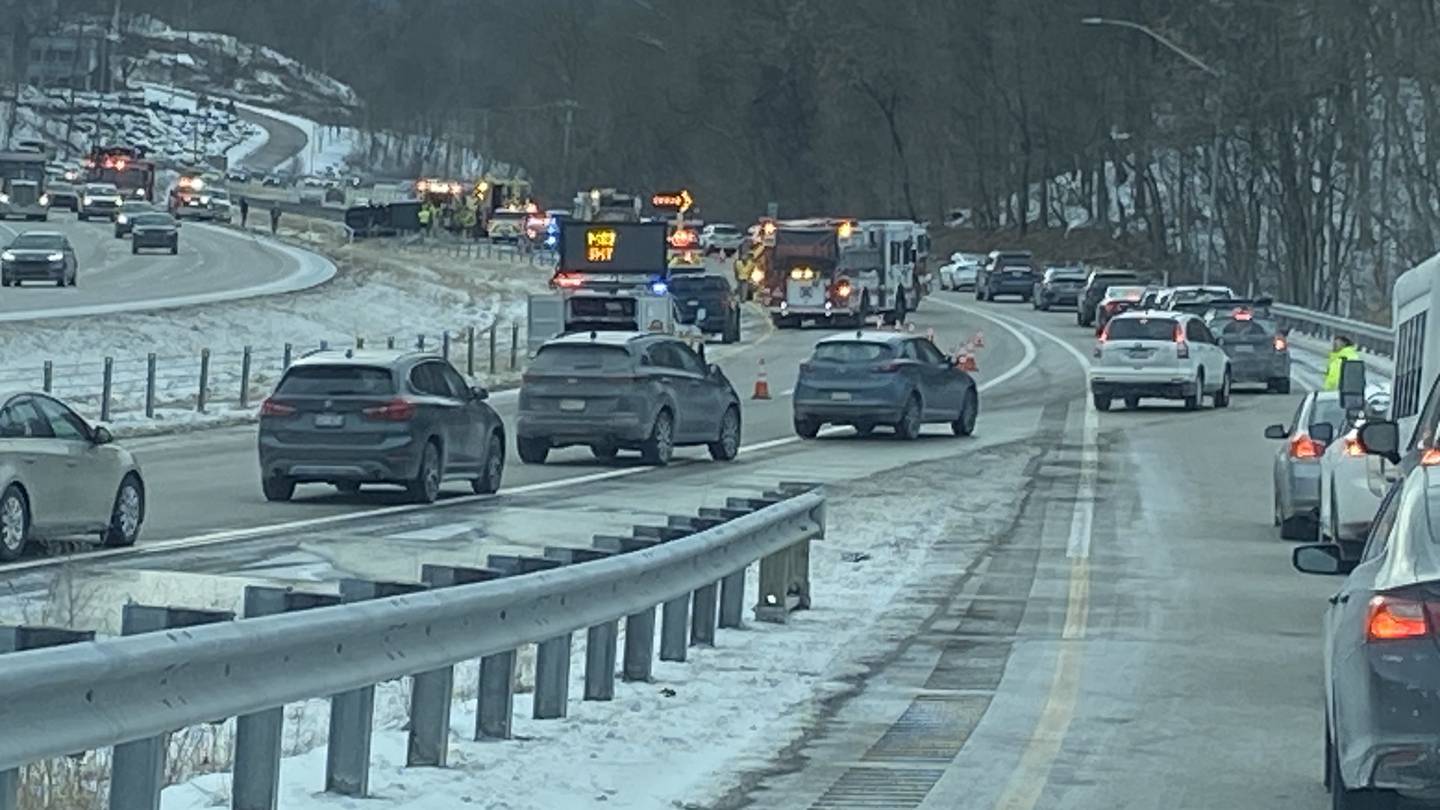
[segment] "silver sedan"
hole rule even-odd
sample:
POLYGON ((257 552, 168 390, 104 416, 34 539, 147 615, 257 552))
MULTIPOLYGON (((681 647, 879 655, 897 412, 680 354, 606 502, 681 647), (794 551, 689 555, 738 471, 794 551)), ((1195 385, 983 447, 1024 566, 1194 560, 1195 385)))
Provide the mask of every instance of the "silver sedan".
POLYGON ((1345 413, 1340 405, 1338 393, 1334 391, 1309 393, 1301 399, 1291 423, 1271 425, 1264 430, 1266 438, 1286 441, 1277 451, 1273 464, 1273 486, 1274 524, 1279 527, 1281 536, 1286 539, 1309 539, 1315 536, 1320 503, 1320 461, 1330 440, 1337 435, 1345 422, 1345 413))
POLYGON ((145 487, 139 466, 130 452, 114 444, 108 428, 92 426, 62 402, 42 393, 27 390, 0 392, 0 560, 13 560, 20 556, 29 542, 98 533, 102 545, 113 547, 131 546, 138 538, 145 515, 145 487))

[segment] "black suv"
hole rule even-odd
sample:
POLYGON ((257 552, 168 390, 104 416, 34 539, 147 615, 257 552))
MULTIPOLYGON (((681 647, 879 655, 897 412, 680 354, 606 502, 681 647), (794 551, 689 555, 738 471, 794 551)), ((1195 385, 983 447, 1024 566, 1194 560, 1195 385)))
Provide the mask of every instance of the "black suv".
POLYGON ((1145 285, 1138 274, 1132 271, 1112 270, 1097 270, 1091 272, 1077 303, 1076 320, 1078 326, 1094 326, 1097 309, 1108 288, 1112 286, 1145 285))
POLYGON ((672 275, 669 284, 669 291, 676 302, 682 323, 695 325, 705 335, 720 334, 723 343, 734 343, 740 339, 740 305, 728 281, 721 276, 696 274, 692 275, 672 275))
POLYGON ((975 289, 975 300, 992 300, 1002 295, 1014 295, 1027 302, 1031 299, 1038 274, 1034 266, 1033 256, 1030 251, 993 251, 978 271, 975 289))
POLYGON ((1080 267, 1051 266, 1046 269, 1042 278, 1035 283, 1032 304, 1036 310, 1046 311, 1055 306, 1073 306, 1077 304, 1086 280, 1086 272, 1080 267))
POLYGON ((329 483, 348 495, 357 493, 363 484, 403 485, 411 501, 426 503, 435 501, 444 480, 467 480, 476 494, 496 492, 501 484, 507 439, 501 418, 485 401, 488 395, 482 387, 472 387, 448 361, 435 354, 389 350, 333 350, 312 353, 292 363, 261 408, 258 447, 264 497, 272 501, 290 500, 298 483, 329 483))

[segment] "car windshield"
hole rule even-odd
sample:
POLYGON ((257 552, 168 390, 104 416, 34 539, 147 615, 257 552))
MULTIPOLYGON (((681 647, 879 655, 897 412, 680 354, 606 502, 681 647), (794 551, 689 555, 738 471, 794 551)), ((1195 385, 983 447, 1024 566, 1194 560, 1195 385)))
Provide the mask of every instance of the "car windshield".
POLYGON ((156 213, 144 213, 132 219, 133 224, 137 226, 158 226, 173 225, 173 220, 169 215, 156 213))
POLYGON ((562 344, 543 347, 529 366, 531 370, 541 373, 589 372, 624 372, 632 369, 632 359, 630 353, 622 347, 606 345, 577 345, 562 344))
POLYGON ((28 233, 19 235, 9 246, 14 249, 37 250, 59 250, 65 247, 64 237, 54 234, 28 233))
POLYGON ((228 192, 217 190, 210 192, 211 198, 215 200, 228 200, 228 192))
POLYGON ((716 225, 712 227, 712 233, 726 235, 734 235, 739 233, 739 229, 734 226, 728 225, 716 225))
POLYGON ((813 356, 813 360, 842 363, 868 363, 890 358, 894 353, 893 347, 885 343, 861 341, 832 341, 817 345, 813 356))
POLYGON ((350 365, 304 365, 290 368, 278 386, 276 393, 283 395, 316 396, 378 396, 394 394, 395 388, 391 371, 387 368, 350 365))
POLYGON ((1106 293, 1106 297, 1114 299, 1133 300, 1138 300, 1145 294, 1145 288, 1136 286, 1112 286, 1107 288, 1106 293))
POLYGON ((1177 324, 1173 319, 1163 318, 1119 318, 1109 322, 1106 334, 1108 339, 1114 341, 1128 340, 1173 341, 1177 324))
POLYGON ((1186 289, 1176 290, 1173 296, 1173 303, 1180 304, 1202 303, 1220 299, 1233 297, 1233 292, 1224 288, 1200 288, 1198 289, 1186 289))
POLYGON ((112 195, 118 193, 117 187, 110 184, 90 184, 86 186, 86 192, 93 195, 112 195))
POLYGON ((1052 269, 1047 272, 1050 279, 1056 281, 1083 281, 1085 277, 1083 271, 1068 269, 1052 269))

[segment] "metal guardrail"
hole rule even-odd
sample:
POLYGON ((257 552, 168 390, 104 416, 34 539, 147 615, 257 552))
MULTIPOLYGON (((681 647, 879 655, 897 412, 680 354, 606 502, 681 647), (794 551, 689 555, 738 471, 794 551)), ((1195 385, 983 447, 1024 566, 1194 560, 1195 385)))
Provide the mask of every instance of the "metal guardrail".
POLYGON ((809 607, 809 542, 825 536, 825 497, 815 485, 786 483, 758 498, 729 498, 725 508, 700 510, 696 517, 671 517, 666 526, 636 526, 631 537, 596 536, 593 548, 546 548, 544 557, 491 556, 485 569, 425 566, 419 583, 342 582, 339 596, 251 586, 246 593, 246 618, 233 620, 231 614, 131 604, 125 607, 124 636, 94 640, 85 632, 26 627, 9 638, 37 638, 30 646, 0 643, 0 810, 15 808, 19 769, 34 761, 115 745, 110 784, 111 810, 159 807, 167 733, 237 716, 233 809, 275 809, 284 704, 332 697, 325 788, 332 793, 366 796, 375 684, 412 676, 408 766, 442 766, 446 763, 455 664, 481 658, 476 737, 510 737, 516 649, 537 644, 534 709, 537 720, 566 716, 572 634, 586 628, 585 700, 613 699, 620 618, 626 620, 622 678, 649 681, 654 657, 656 608, 661 606, 660 660, 684 661, 687 645, 713 645, 717 628, 741 627, 746 569, 760 560, 757 620, 785 623, 791 610, 809 607))
POLYGON ((1312 336, 1328 339, 1336 335, 1344 335, 1354 341, 1358 348, 1387 358, 1393 356, 1395 335, 1392 328, 1355 320, 1328 313, 1307 309, 1293 305, 1275 304, 1271 308, 1281 326, 1312 336))

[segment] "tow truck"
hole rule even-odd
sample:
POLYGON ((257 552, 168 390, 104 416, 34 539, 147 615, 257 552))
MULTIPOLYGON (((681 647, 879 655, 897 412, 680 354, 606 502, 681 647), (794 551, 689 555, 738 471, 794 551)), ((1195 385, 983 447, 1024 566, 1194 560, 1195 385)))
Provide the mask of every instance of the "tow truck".
POLYGON ((155 192, 156 165, 145 157, 145 152, 141 147, 122 146, 94 147, 84 163, 86 183, 109 183, 115 185, 125 199, 153 200, 155 192))
MULTIPOLYGON (((862 326, 875 313, 884 312, 892 303, 893 295, 880 248, 856 222, 846 219, 816 219, 761 223, 758 247, 748 259, 750 281, 756 286, 755 298, 767 309, 777 328, 797 327, 807 320, 862 326)), ((887 312, 887 323, 894 318, 887 312)))
POLYGON ((561 334, 588 331, 645 331, 696 336, 696 330, 684 328, 675 301, 669 293, 670 276, 667 266, 667 227, 662 223, 576 221, 567 223, 560 233, 559 263, 549 285, 555 292, 529 296, 527 348, 532 355, 547 341, 561 334))
POLYGON ((0 220, 12 217, 43 221, 47 219, 50 201, 46 192, 46 156, 42 152, 0 152, 0 220))

